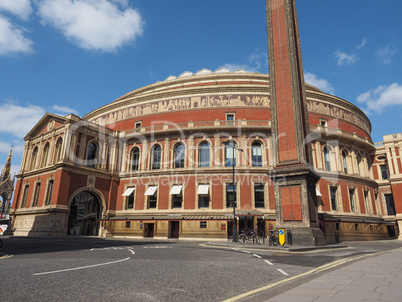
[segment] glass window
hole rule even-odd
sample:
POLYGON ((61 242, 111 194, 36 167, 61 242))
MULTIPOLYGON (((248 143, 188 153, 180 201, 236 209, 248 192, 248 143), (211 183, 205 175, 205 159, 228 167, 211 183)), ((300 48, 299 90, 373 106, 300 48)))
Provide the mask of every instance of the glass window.
POLYGON ((343 151, 342 153, 343 167, 344 173, 348 173, 347 162, 347 155, 346 151, 343 151))
POLYGON ((396 215, 396 211, 394 201, 393 195, 391 194, 384 194, 385 199, 386 201, 387 211, 388 215, 396 215))
POLYGON ((337 187, 330 187, 330 192, 331 206, 332 210, 336 211, 337 209, 337 187))
POLYGON ((182 206, 182 202, 183 200, 182 195, 176 194, 178 195, 172 195, 172 207, 175 208, 181 208, 182 206))
POLYGON ((362 160, 360 155, 358 153, 357 158, 357 163, 358 175, 361 176, 361 166, 360 168, 361 164, 361 160, 362 160))
POLYGON ((131 150, 131 171, 138 171, 139 169, 140 152, 139 148, 135 148, 131 150))
POLYGON ((207 221, 200 221, 200 228, 207 228, 207 221))
POLYGON ((369 208, 368 195, 368 191, 364 191, 364 198, 366 213, 369 213, 369 208))
POLYGON ((384 164, 385 165, 380 165, 381 172, 382 178, 383 180, 387 180, 389 178, 387 166, 384 164))
POLYGON ((45 201, 45 205, 50 205, 52 197, 53 188, 54 182, 54 180, 49 180, 47 188, 46 198, 45 201))
POLYGON ((39 196, 41 184, 39 181, 35 186, 34 197, 32 206, 35 207, 38 205, 39 196))
POLYGON ((232 126, 234 125, 234 121, 235 115, 233 114, 226 114, 226 118, 227 124, 228 126, 232 126))
POLYGON ((264 192, 264 184, 256 184, 255 183, 254 188, 255 207, 256 208, 263 208, 265 207, 264 192))
POLYGON ((54 163, 60 162, 59 161, 61 158, 62 143, 62 139, 61 138, 59 139, 58 140, 56 144, 55 151, 55 158, 54 163))
POLYGON ((29 185, 25 185, 22 198, 21 207, 21 208, 26 207, 27 198, 28 198, 29 189, 29 185))
POLYGON ((157 144, 154 148, 153 152, 152 165, 152 170, 155 170, 160 169, 161 165, 161 147, 158 145, 157 144))
POLYGON ((231 167, 236 166, 236 150, 233 148, 236 148, 236 146, 233 141, 230 141, 225 147, 225 162, 226 167, 231 167))
POLYGON ((175 168, 184 168, 185 154, 185 146, 182 144, 180 144, 176 146, 175 151, 175 168))
POLYGON ((156 192, 154 195, 150 195, 149 198, 149 207, 148 207, 149 209, 154 208, 158 207, 157 206, 157 197, 156 192))
POLYGON ((34 170, 36 168, 36 164, 38 152, 38 149, 39 148, 35 147, 32 153, 32 157, 31 161, 30 170, 34 170))
POLYGON ((41 167, 45 167, 47 164, 48 157, 49 153, 49 149, 50 147, 49 143, 46 143, 45 147, 44 147, 42 159, 41 167))
POLYGON ((209 167, 210 165, 210 148, 209 143, 205 142, 204 142, 200 144, 199 149, 199 167, 209 167))
POLYGON ((232 184, 226 184, 226 207, 228 208, 233 207, 233 204, 234 202, 236 207, 236 184, 235 184, 234 188, 232 184))
POLYGON ((355 205, 354 196, 355 190, 353 189, 349 189, 350 204, 351 212, 355 212, 355 205))
POLYGON ((331 171, 330 159, 330 155, 329 151, 327 147, 324 147, 323 152, 324 152, 324 156, 325 170, 327 171, 331 171))
POLYGON ((205 194, 203 195, 199 195, 199 208, 209 208, 209 195, 205 194))
POLYGON ((252 166, 255 167, 262 167, 262 150, 261 143, 257 142, 256 142, 252 144, 252 166))
POLYGON ((87 165, 91 167, 95 167, 96 166, 97 150, 97 146, 95 143, 91 142, 88 146, 87 157, 87 165))

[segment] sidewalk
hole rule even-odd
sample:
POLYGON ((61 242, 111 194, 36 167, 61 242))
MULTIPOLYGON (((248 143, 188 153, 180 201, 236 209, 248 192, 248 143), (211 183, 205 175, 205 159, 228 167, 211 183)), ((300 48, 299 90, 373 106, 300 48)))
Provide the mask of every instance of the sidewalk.
POLYGON ((402 301, 402 248, 399 249, 381 253, 364 259, 327 273, 318 278, 314 279, 265 301, 274 302, 285 302, 292 301, 303 302, 307 301, 309 302, 354 301, 385 301, 389 302, 393 301, 398 302, 402 301))

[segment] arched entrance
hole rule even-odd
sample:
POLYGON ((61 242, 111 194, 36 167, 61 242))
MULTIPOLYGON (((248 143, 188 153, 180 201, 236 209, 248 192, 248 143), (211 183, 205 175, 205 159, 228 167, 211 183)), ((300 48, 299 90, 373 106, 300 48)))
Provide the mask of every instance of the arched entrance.
POLYGON ((75 196, 71 202, 70 209, 67 234, 70 235, 93 236, 98 235, 98 228, 99 230, 98 220, 101 212, 100 209, 100 204, 98 200, 95 195, 87 191, 82 191, 75 196))

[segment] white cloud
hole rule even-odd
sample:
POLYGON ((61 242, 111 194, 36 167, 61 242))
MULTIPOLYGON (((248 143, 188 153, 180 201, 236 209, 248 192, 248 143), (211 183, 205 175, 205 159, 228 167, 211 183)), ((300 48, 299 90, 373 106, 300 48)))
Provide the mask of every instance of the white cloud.
POLYGON ((255 52, 250 55, 247 59, 247 63, 241 64, 231 63, 227 63, 219 67, 223 67, 228 69, 232 71, 239 69, 243 69, 249 72, 258 72, 267 73, 268 69, 268 54, 265 52, 261 52, 257 50, 255 52), (262 67, 267 67, 266 70, 261 70, 262 67))
POLYGON ((43 116, 46 112, 44 108, 38 106, 32 105, 28 105, 27 107, 23 107, 17 104, 13 103, 6 103, 1 105, 0 104, 0 108, 2 123, 2 127, 0 128, 0 132, 8 133, 13 135, 19 138, 23 138, 43 116))
POLYGON ((17 53, 28 53, 32 51, 32 46, 33 42, 30 40, 24 37, 23 32, 24 34, 24 29, 15 26, 5 17, 0 15, 0 55, 9 55, 17 53))
POLYGON ((362 40, 361 45, 360 43, 357 47, 356 45, 356 49, 359 49, 363 47, 367 44, 368 40, 368 38, 366 37, 362 40))
POLYGON ((54 26, 62 32, 66 38, 72 41, 82 48, 89 50, 98 50, 108 52, 112 52, 123 46, 134 42, 137 37, 142 35, 144 23, 138 11, 131 8, 120 10, 116 3, 122 6, 128 5, 126 0, 115 0, 111 2, 106 0, 44 0, 39 3, 39 9, 38 13, 41 19, 41 24, 54 26))
POLYGON ((381 60, 382 63, 388 65, 391 61, 392 56, 398 51, 394 48, 389 46, 385 47, 382 47, 378 49, 375 53, 377 57, 381 60))
POLYGON ((58 113, 63 114, 68 114, 72 113, 74 114, 78 114, 78 111, 75 110, 66 106, 53 105, 52 108, 54 110, 58 113))
POLYGON ((335 90, 333 86, 326 80, 324 79, 320 79, 314 74, 307 72, 306 71, 304 75, 305 79, 305 82, 312 85, 325 92, 333 95, 335 94, 335 90))
POLYGON ((32 12, 32 8, 31 5, 30 0, 0 0, 0 11, 3 11, 11 13, 19 17, 24 20, 27 20, 29 16, 32 12))
POLYGON ((345 53, 345 52, 340 51, 336 51, 334 54, 337 60, 337 65, 343 66, 346 65, 351 65, 355 63, 356 63, 359 58, 354 54, 350 55, 345 53))
POLYGON ((380 114, 385 107, 398 105, 402 105, 402 84, 394 83, 388 86, 380 86, 376 88, 361 94, 357 97, 357 102, 361 103, 365 103, 368 107, 364 110, 368 113, 375 112, 380 114))

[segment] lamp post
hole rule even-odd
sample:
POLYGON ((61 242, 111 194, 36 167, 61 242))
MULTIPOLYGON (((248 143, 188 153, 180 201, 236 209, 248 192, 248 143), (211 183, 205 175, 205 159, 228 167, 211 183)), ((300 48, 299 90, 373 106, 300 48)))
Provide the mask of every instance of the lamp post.
MULTIPOLYGON (((239 148, 236 148, 234 142, 232 141, 224 141, 223 144, 227 147, 228 147, 232 148, 233 152, 232 157, 232 169, 233 173, 232 180, 232 188, 233 208, 233 242, 237 242, 237 222, 235 214, 236 204, 237 199, 236 197, 235 178, 235 160, 234 162, 235 156, 235 150, 237 150, 243 153, 243 149, 239 148)), ((226 160, 227 162, 227 157, 226 160)))

